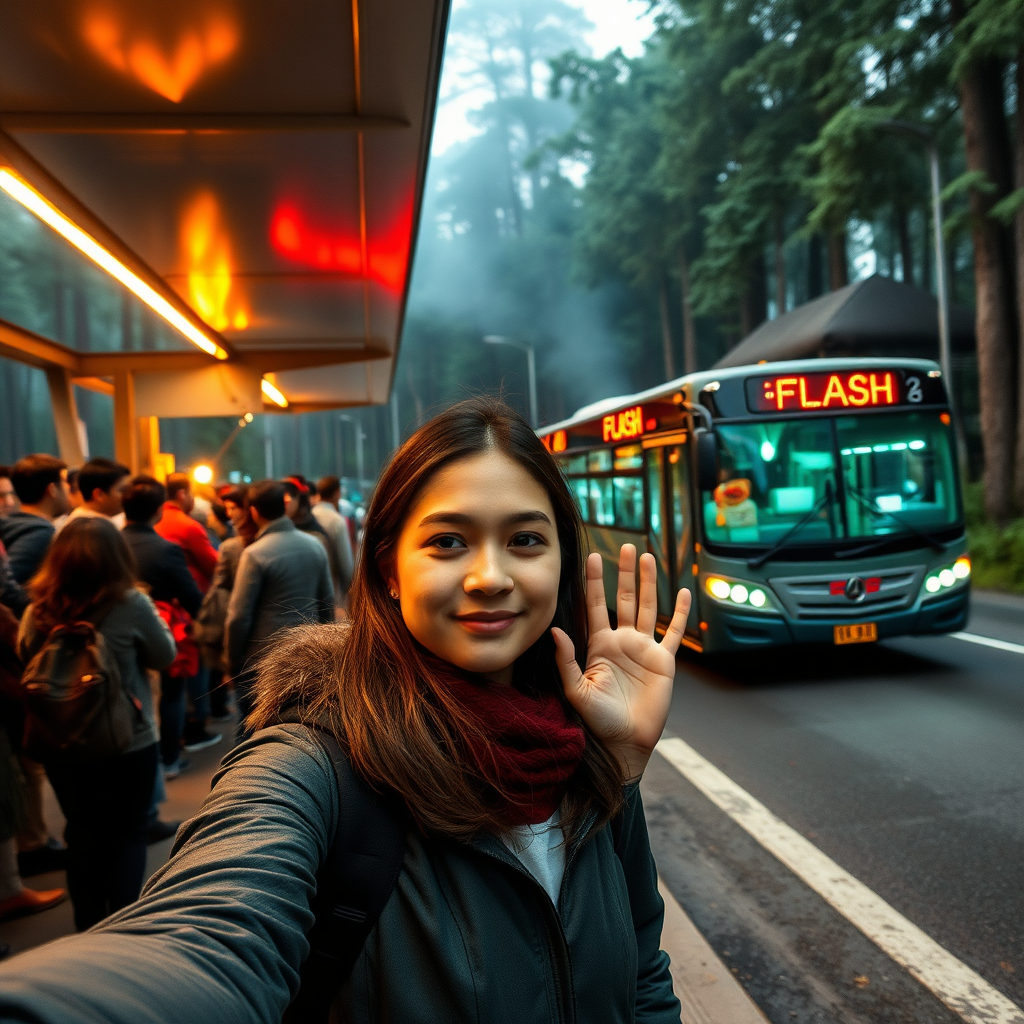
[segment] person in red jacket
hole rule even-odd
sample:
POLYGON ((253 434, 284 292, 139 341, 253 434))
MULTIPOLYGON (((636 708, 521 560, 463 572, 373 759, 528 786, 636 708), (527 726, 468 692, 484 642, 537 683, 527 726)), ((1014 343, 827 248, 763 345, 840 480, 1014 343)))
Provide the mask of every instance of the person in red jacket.
MULTIPOLYGON (((161 753, 165 779, 176 778, 189 764, 180 756, 179 746, 190 752, 218 743, 222 736, 206 729, 210 713, 209 670, 201 665, 197 673, 185 680, 185 693, 180 692, 181 679, 176 681, 166 675, 162 679, 162 706, 173 703, 180 708, 169 727, 161 731, 161 753), (188 704, 187 710, 178 703, 188 704)), ((156 533, 180 547, 184 553, 187 565, 199 589, 204 593, 209 589, 218 557, 205 529, 190 516, 194 503, 188 474, 176 473, 168 476, 166 484, 167 496, 161 519, 154 526, 156 533)))
POLYGON ((167 490, 167 500, 163 507, 163 516, 155 527, 156 532, 163 538, 176 544, 183 549, 189 569, 199 588, 204 593, 209 587, 217 560, 217 553, 203 527, 190 516, 194 503, 189 477, 185 474, 177 473, 168 476, 166 484, 167 490))

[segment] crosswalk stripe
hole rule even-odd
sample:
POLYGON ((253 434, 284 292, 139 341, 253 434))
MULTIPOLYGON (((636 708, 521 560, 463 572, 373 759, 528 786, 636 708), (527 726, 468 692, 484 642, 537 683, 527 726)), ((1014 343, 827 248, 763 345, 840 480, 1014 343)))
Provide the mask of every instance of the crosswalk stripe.
POLYGON ((866 936, 904 968, 955 1013, 970 1024, 1024 1024, 1024 1012, 971 969, 779 818, 681 739, 665 738, 658 743, 656 750, 691 783, 866 936))

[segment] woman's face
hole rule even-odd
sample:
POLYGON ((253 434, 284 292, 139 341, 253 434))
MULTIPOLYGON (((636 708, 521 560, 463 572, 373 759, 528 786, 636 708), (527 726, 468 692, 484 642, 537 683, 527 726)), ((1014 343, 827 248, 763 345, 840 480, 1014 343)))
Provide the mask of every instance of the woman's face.
POLYGON ((229 519, 237 530, 247 517, 247 509, 231 501, 225 501, 224 504, 229 519))
POLYGON ((398 593, 403 619, 415 639, 432 653, 463 670, 483 674, 496 683, 511 684, 514 662, 548 630, 556 610, 561 561, 553 507, 545 489, 517 462, 498 452, 488 452, 445 466, 429 479, 407 516, 398 539, 391 588, 398 593))

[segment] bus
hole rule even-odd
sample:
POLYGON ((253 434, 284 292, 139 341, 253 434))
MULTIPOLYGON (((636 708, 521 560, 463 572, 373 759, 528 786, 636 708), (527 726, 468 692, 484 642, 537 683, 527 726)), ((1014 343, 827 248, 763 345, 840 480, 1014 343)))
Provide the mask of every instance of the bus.
POLYGON ((678 588, 690 588, 693 600, 683 644, 700 653, 806 643, 851 644, 905 635, 939 634, 963 629, 968 613, 970 571, 951 411, 938 364, 916 359, 813 358, 708 370, 632 396, 603 400, 539 431, 546 448, 554 454, 585 520, 592 550, 603 556, 608 606, 613 609, 619 549, 625 542, 652 553, 657 561, 659 630, 667 628, 678 588))

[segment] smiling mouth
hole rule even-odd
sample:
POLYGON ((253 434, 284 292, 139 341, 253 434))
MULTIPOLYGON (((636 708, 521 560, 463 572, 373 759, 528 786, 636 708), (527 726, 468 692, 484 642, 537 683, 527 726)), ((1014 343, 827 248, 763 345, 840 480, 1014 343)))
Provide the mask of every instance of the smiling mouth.
POLYGON ((491 612, 476 612, 463 615, 456 615, 455 618, 468 630, 473 633, 485 635, 499 633, 509 628, 522 613, 508 610, 500 610, 491 612))

